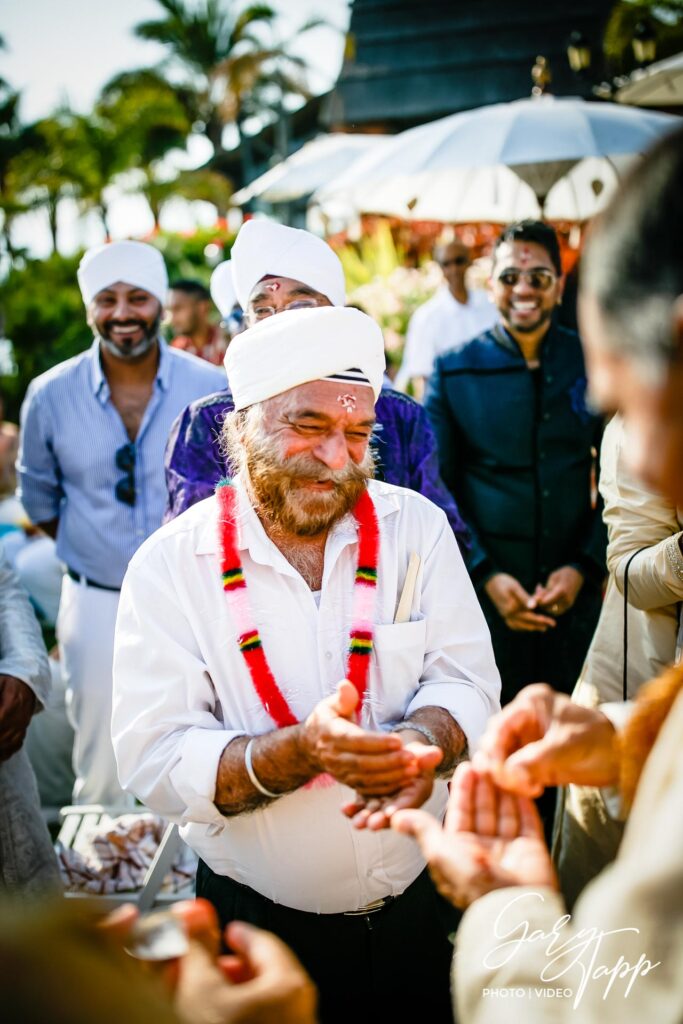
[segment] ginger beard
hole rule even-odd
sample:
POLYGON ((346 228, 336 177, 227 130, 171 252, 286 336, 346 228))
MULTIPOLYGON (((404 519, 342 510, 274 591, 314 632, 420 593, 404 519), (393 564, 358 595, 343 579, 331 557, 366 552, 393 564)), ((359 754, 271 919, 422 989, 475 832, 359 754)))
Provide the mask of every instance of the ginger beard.
POLYGON ((313 537, 328 529, 350 512, 374 475, 374 461, 369 446, 361 463, 349 462, 343 470, 332 470, 310 455, 303 452, 284 459, 280 453, 278 443, 264 431, 260 408, 252 407, 239 425, 233 416, 227 416, 223 430, 223 442, 231 464, 239 468, 248 479, 259 513, 284 532, 304 537, 313 537), (303 485, 312 482, 330 481, 335 487, 329 491, 315 492, 307 490, 303 485))

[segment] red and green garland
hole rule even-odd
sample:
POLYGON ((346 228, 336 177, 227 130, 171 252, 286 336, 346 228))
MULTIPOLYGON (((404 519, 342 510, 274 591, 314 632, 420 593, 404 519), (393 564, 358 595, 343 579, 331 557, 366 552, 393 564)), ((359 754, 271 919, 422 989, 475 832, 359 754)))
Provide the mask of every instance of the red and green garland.
MULTIPOLYGON (((236 522, 237 493, 230 481, 221 481, 216 490, 219 511, 218 520, 222 581, 237 627, 237 641, 257 693, 265 709, 279 728, 294 725, 297 721, 275 679, 268 663, 249 602, 246 582, 238 551, 236 522)), ((347 676, 359 694, 359 708, 366 693, 373 642, 373 631, 379 545, 379 529, 373 501, 365 490, 352 511, 358 526, 358 560, 355 577, 347 668, 347 676)))

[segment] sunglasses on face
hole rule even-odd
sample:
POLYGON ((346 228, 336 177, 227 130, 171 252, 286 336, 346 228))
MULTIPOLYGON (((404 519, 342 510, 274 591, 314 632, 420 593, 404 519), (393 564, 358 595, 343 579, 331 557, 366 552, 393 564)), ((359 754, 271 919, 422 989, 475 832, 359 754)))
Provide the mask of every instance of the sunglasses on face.
POLYGON ((450 266, 464 266, 468 265, 469 261, 468 257, 461 255, 441 262, 440 265, 443 269, 447 268, 450 266))
POLYGON ((134 474, 136 455, 134 443, 128 443, 117 450, 115 454, 115 461, 117 468, 126 474, 115 486, 115 497, 120 501, 130 506, 134 505, 136 501, 136 491, 134 474))
POLYGON ((529 270, 521 270, 514 268, 510 268, 501 272, 497 277, 497 281, 505 287, 511 288, 516 286, 523 277, 527 285, 535 290, 546 291, 550 289, 557 279, 556 275, 551 271, 547 269, 541 268, 529 270))

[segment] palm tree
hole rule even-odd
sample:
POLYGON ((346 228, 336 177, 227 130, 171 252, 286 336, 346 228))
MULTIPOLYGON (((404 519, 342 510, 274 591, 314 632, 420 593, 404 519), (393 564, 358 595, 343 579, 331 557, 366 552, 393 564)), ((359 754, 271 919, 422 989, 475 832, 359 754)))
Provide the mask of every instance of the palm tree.
MULTIPOLYGON (((212 74, 221 95, 220 108, 223 119, 236 125, 242 149, 251 157, 250 139, 244 130, 244 123, 251 117, 270 114, 275 125, 275 148, 277 156, 282 160, 287 156, 289 147, 287 97, 310 99, 306 61, 292 52, 292 46, 303 34, 321 27, 330 27, 327 21, 317 17, 308 20, 287 38, 281 37, 272 42, 270 46, 245 53, 236 52, 219 63, 212 74)), ((248 182, 253 176, 251 165, 244 177, 248 182)))
POLYGON ((68 196, 74 196, 74 180, 72 127, 73 115, 68 109, 62 109, 50 117, 43 118, 25 127, 21 132, 17 149, 7 167, 7 181, 13 194, 17 214, 31 210, 44 209, 47 213, 53 253, 58 252, 58 211, 61 201, 68 196))
MULTIPOLYGON (((14 218, 25 209, 15 190, 10 170, 12 162, 20 150, 22 134, 19 117, 20 92, 14 90, 5 79, 0 78, 0 209, 2 213, 2 224, 0 228, 0 236, 4 251, 11 260, 14 256, 14 250, 11 239, 11 228, 14 218)), ((6 47, 4 37, 0 36, 0 50, 6 47)))
POLYGON ((166 47, 169 55, 164 65, 164 70, 184 72, 184 79, 180 86, 188 112, 212 145, 216 157, 224 152, 222 140, 225 123, 220 107, 221 97, 216 97, 215 69, 231 57, 241 56, 244 77, 262 58, 263 48, 253 31, 257 27, 269 24, 275 16, 273 9, 265 4, 253 4, 238 13, 236 0, 205 0, 195 3, 184 0, 157 0, 165 15, 160 18, 140 23, 133 29, 139 38, 156 42, 166 47))
POLYGON ((188 112, 189 104, 181 89, 172 87, 157 71, 151 70, 138 72, 126 72, 117 76, 108 83, 96 104, 95 113, 101 122, 126 140, 127 167, 138 171, 143 183, 139 189, 148 201, 154 220, 155 228, 158 228, 162 205, 171 195, 171 183, 165 180, 159 172, 163 159, 171 149, 183 149, 192 130, 193 121, 188 112))

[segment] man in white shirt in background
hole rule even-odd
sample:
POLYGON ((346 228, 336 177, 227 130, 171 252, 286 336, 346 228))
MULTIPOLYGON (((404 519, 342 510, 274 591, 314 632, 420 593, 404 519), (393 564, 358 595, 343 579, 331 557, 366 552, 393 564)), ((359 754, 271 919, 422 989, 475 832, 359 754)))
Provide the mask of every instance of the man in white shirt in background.
POLYGON ((460 347, 492 326, 496 320, 496 309, 486 290, 467 288, 466 273, 472 261, 469 248, 460 240, 456 239, 449 243, 438 245, 434 252, 434 257, 441 267, 444 277, 444 283, 434 296, 417 309, 409 323, 403 361, 394 383, 398 390, 405 390, 412 380, 414 396, 422 400, 426 379, 430 376, 435 358, 450 349, 460 347))
POLYGON ((447 974, 453 925, 429 883, 418 847, 385 828, 397 808, 423 805, 440 818, 446 803, 446 775, 481 734, 499 699, 499 678, 486 625, 445 513, 417 493, 373 480, 368 447, 384 368, 383 338, 377 324, 354 308, 322 307, 283 312, 265 319, 232 341, 225 359, 236 410, 227 416, 224 436, 239 475, 157 532, 133 558, 125 580, 117 627, 113 735, 121 783, 155 810, 182 824, 182 835, 200 857, 196 892, 215 903, 223 922, 236 918, 268 928, 293 947, 321 990, 321 1020, 429 1019, 450 1022, 447 974), (406 584, 412 554, 419 555, 414 585, 406 584))

